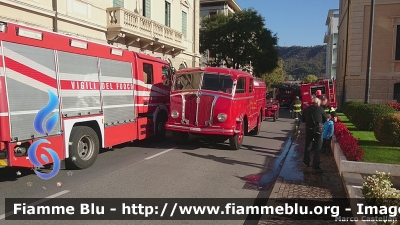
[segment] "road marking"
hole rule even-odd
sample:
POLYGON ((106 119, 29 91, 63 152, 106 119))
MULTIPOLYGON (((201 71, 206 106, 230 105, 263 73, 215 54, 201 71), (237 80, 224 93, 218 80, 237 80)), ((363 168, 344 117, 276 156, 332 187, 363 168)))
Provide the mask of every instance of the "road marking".
POLYGON ((170 151, 174 150, 175 148, 176 147, 172 148, 171 148, 159 153, 146 158, 144 159, 147 160, 154 158, 170 151))
POLYGON ((113 174, 122 170, 126 170, 126 169, 136 165, 147 160, 151 159, 160 155, 168 152, 176 148, 176 147, 172 148, 171 148, 159 153, 143 159, 126 167, 119 169, 108 174, 106 175, 110 175, 113 174))
MULTIPOLYGON (((63 190, 65 191, 62 191, 47 197, 37 201, 30 204, 28 205, 30 206, 34 206, 47 201, 53 198, 55 198, 59 196, 63 195, 71 191, 67 190, 63 190)), ((0 215, 0 220, 2 220, 7 217, 11 215, 13 215, 13 211, 10 211, 10 212, 0 215)))

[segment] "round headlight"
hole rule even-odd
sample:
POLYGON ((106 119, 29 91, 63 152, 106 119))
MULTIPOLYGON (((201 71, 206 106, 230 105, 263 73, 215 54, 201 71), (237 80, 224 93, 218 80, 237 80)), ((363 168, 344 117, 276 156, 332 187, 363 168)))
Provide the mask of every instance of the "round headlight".
POLYGON ((171 113, 171 117, 175 119, 177 119, 179 117, 179 113, 175 110, 174 109, 171 113))
POLYGON ((219 113, 221 114, 218 114, 217 118, 219 122, 225 122, 227 118, 227 115, 223 113, 219 113))

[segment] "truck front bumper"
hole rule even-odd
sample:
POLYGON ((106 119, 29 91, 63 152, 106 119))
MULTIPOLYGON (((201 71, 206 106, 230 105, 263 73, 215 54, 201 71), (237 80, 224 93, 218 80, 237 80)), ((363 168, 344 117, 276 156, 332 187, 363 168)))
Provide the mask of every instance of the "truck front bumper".
POLYGON ((174 131, 187 132, 197 134, 203 134, 220 135, 231 136, 235 134, 235 130, 233 129, 226 129, 219 127, 197 127, 187 126, 175 124, 171 124, 167 123, 166 125, 166 129, 169 130, 174 131))

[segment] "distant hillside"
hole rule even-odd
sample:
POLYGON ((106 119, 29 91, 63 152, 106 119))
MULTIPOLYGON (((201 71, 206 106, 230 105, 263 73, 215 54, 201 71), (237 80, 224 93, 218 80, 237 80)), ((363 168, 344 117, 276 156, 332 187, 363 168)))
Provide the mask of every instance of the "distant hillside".
POLYGON ((325 74, 326 50, 326 45, 317 45, 319 46, 307 47, 296 46, 286 47, 278 47, 280 58, 282 58, 284 62, 283 66, 285 71, 287 75, 291 75, 293 78, 297 78, 301 79, 305 76, 312 74, 318 76, 325 74))

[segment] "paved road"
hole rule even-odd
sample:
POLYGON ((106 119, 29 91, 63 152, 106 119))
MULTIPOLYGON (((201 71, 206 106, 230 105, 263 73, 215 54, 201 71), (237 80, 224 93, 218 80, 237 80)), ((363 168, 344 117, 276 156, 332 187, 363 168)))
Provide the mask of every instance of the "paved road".
MULTIPOLYGON (((4 175, 4 171, 0 171, 0 219, 5 217, 4 197, 27 198, 44 198, 50 196, 61 198, 183 198, 247 198, 268 197, 274 182, 274 174, 278 175, 277 167, 285 154, 283 146, 292 127, 293 119, 281 118, 276 123, 269 119, 262 123, 262 130, 258 136, 246 136, 241 150, 237 151, 228 150, 228 144, 210 144, 194 136, 189 145, 178 147, 168 140, 158 144, 143 142, 137 142, 117 147, 111 150, 105 150, 99 156, 95 165, 87 169, 73 172, 72 176, 68 175, 67 170, 61 170, 57 176, 50 180, 42 180, 30 170, 20 171, 22 175, 13 180, 12 174, 4 175), (251 178, 253 174, 261 174, 268 175, 267 180, 258 186, 245 181, 244 177, 251 178), (62 186, 58 187, 56 182, 61 182, 62 186), (31 186, 26 185, 30 182, 31 186)), ((132 221, 10 221, 2 219, 0 224, 126 224, 132 224, 132 221)), ((135 224, 243 224, 244 221, 135 221, 135 224)), ((288 117, 288 112, 281 112, 282 116, 288 117)))

